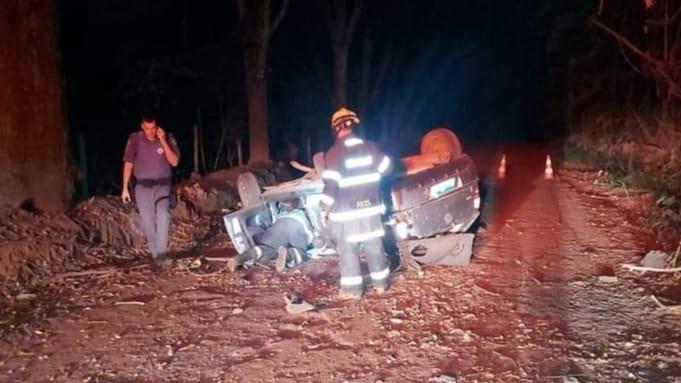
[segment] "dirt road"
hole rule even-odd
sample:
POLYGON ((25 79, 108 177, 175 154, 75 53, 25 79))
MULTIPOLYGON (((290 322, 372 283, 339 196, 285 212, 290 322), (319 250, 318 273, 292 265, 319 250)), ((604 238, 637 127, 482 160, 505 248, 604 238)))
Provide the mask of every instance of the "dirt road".
MULTIPOLYGON (((340 302, 335 299, 338 272, 336 259, 309 262, 301 269, 278 275, 264 267, 232 274, 225 272, 196 276, 179 263, 170 271, 156 276, 144 267, 129 271, 70 277, 68 283, 33 291, 38 297, 17 302, 1 319, 0 381, 20 382, 428 382, 681 382, 681 317, 657 307, 649 295, 654 294, 666 305, 681 304, 681 278, 677 275, 641 275, 622 270, 619 264, 637 262, 651 245, 645 231, 617 204, 618 197, 592 184, 593 172, 562 168, 556 181, 543 181, 541 153, 509 155, 509 172, 505 181, 486 180, 484 220, 488 226, 479 232, 473 263, 467 268, 430 268, 421 276, 411 273, 398 274, 391 289, 384 295, 367 294, 360 302, 340 302), (294 315, 285 312, 283 293, 298 292, 321 308, 316 312, 294 315)), ((224 234, 216 236, 206 247, 206 255, 223 255, 230 251, 224 234)))

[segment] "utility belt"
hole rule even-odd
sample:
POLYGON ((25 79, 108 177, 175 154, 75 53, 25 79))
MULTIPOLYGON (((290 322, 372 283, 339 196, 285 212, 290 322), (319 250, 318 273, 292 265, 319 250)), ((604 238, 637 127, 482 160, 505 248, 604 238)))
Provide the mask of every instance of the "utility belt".
POLYGON ((165 178, 153 179, 138 179, 136 180, 136 184, 144 187, 165 186, 170 186, 172 183, 172 179, 169 177, 165 178))

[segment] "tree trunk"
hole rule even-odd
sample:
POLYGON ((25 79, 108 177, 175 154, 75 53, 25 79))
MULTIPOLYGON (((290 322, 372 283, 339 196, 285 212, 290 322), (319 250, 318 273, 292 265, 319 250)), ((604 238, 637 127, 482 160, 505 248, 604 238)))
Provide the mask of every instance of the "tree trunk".
POLYGON ((330 2, 327 0, 321 0, 320 4, 326 15, 328 27, 331 34, 331 38, 333 55, 333 83, 334 91, 332 103, 336 107, 347 106, 348 98, 348 85, 347 72, 350 46, 355 29, 363 8, 363 0, 355 0, 349 19, 347 8, 348 4, 347 0, 334 0, 330 2))
POLYGON ((345 41, 341 41, 334 44, 333 52, 334 56, 334 105, 336 108, 340 107, 347 106, 347 89, 348 85, 347 74, 348 57, 349 49, 349 42, 345 41))
POLYGON ((281 7, 274 21, 270 23, 270 0, 236 0, 240 18, 240 27, 243 40, 248 106, 249 146, 249 163, 269 161, 268 111, 267 98, 267 57, 269 42, 272 34, 278 27, 285 15, 288 7, 288 0, 283 0, 281 7))
POLYGON ((57 46, 56 6, 54 0, 1 0, 0 5, 0 185, 0 205, 18 206, 23 203, 35 203, 36 207, 49 211, 63 210, 67 207, 73 187, 69 169, 67 134, 62 97, 57 46))
POLYGON ((359 111, 359 116, 365 116, 368 109, 370 86, 369 86, 371 66, 372 56, 372 44, 369 37, 365 36, 362 46, 362 61, 361 72, 360 87, 358 99, 359 111))
POLYGON ((254 44, 246 47, 245 53, 246 80, 248 103, 249 149, 249 163, 268 161, 269 157, 268 116, 266 67, 267 45, 264 41, 259 44, 254 44))

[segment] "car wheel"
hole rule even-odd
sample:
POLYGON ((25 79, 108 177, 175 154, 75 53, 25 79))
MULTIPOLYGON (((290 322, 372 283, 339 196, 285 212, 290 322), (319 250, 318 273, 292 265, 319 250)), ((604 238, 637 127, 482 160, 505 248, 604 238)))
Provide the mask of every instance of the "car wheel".
POLYGON ((451 158, 456 158, 462 155, 462 146, 456 134, 449 129, 441 127, 442 128, 437 128, 430 131, 424 135, 421 141, 420 148, 421 154, 447 153, 451 154, 451 158))
POLYGON ((256 178, 253 173, 248 172, 237 175, 237 187, 239 196, 242 203, 243 208, 248 208, 253 206, 257 204, 262 201, 262 197, 259 185, 256 178))

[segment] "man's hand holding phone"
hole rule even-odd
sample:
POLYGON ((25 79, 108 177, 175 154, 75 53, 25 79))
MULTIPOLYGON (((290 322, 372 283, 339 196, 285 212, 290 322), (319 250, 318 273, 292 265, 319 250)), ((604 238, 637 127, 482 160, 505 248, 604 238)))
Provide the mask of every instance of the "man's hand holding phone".
POLYGON ((165 142, 166 140, 166 133, 159 125, 156 130, 156 136, 160 141, 165 142))

